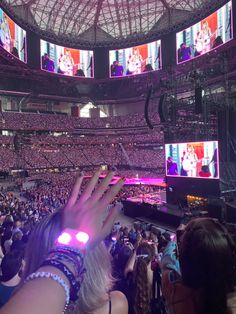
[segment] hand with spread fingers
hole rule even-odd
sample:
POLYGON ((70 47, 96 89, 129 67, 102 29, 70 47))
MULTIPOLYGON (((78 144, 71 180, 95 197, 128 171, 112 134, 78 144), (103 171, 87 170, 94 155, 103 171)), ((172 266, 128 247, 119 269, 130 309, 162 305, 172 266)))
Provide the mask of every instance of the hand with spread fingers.
POLYGON ((108 210, 108 206, 123 186, 124 180, 119 180, 116 184, 111 187, 109 185, 115 172, 109 172, 105 178, 98 184, 101 172, 102 171, 98 169, 81 194, 81 187, 83 180, 83 173, 78 177, 73 188, 67 204, 63 210, 62 221, 63 232, 57 239, 54 247, 45 258, 41 267, 27 277, 25 283, 3 308, 0 309, 0 314, 32 314, 32 309, 35 314, 46 313, 54 314, 65 313, 69 302, 77 300, 80 288, 83 281, 83 275, 86 271, 84 268, 84 258, 87 249, 91 249, 101 242, 110 231, 119 212, 122 207, 120 203, 115 205, 108 210), (79 234, 84 234, 87 238, 86 242, 79 239, 79 234), (86 243, 86 251, 81 245, 86 243))
POLYGON ((63 212, 63 228, 68 228, 77 230, 81 230, 89 235, 89 248, 93 247, 101 241, 110 231, 114 222, 122 207, 122 203, 118 203, 111 207, 107 216, 105 216, 108 206, 118 193, 124 184, 124 180, 120 179, 116 184, 111 187, 109 185, 114 175, 114 171, 110 171, 104 179, 98 184, 99 178, 101 174, 101 170, 98 169, 81 194, 81 187, 83 180, 83 172, 78 177, 73 188, 67 204, 63 212))

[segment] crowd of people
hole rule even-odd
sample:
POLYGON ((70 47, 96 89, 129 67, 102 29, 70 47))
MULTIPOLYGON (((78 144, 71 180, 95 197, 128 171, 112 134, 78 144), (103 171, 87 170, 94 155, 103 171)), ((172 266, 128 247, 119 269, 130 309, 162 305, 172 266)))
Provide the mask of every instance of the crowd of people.
POLYGON ((116 166, 125 166, 131 168, 135 166, 140 168, 140 170, 144 170, 148 168, 155 172, 157 168, 163 168, 164 152, 163 150, 155 151, 151 149, 142 149, 134 147, 130 147, 125 148, 125 154, 122 150, 119 145, 105 145, 102 147, 99 145, 89 146, 91 147, 78 145, 76 146, 71 146, 48 148, 30 147, 26 147, 21 150, 19 155, 13 149, 1 148, 5 152, 0 158, 0 166, 1 170, 8 170, 15 168, 20 157, 25 169, 42 169, 49 168, 78 167, 103 165, 110 164, 110 163, 116 166), (5 159, 7 155, 9 158, 5 159))
MULTIPOLYGON (((113 313, 141 314, 176 313, 217 314, 234 314, 236 301, 234 290, 236 277, 235 268, 235 244, 227 229, 216 220, 209 218, 192 219, 187 225, 181 225, 174 235, 151 224, 138 221, 123 224, 116 220, 110 232, 103 235, 105 239, 93 248, 88 250, 84 257, 84 266, 86 270, 76 302, 71 301, 65 313, 113 313)), ((16 306, 25 293, 37 292, 35 297, 29 298, 25 305, 27 314, 27 306, 33 307, 38 301, 45 303, 40 307, 46 313, 62 313, 54 308, 57 302, 63 302, 63 294, 60 299, 56 294, 53 305, 38 294, 34 282, 41 289, 48 284, 51 288, 46 292, 55 296, 57 286, 49 285, 49 279, 33 279, 31 284, 25 284, 26 279, 40 268, 46 256, 51 256, 50 251, 62 230, 62 220, 70 203, 78 197, 73 186, 75 175, 69 175, 65 177, 48 178, 48 182, 18 194, 1 189, 0 193, 0 233, 1 239, 0 252, 1 256, 0 299, 1 313, 18 313, 16 306), (65 208, 63 216, 61 208, 65 208)), ((113 195, 113 205, 132 194, 139 193, 140 187, 124 187, 120 191, 120 186, 113 195)), ((106 178, 98 183, 95 194, 103 189, 103 194, 114 173, 109 172, 106 178)), ((85 179, 80 182, 81 191, 77 191, 82 199, 91 186, 91 181, 85 179)), ((112 208, 111 204, 105 208, 108 215, 112 208)), ((64 263, 64 259, 59 260, 64 263)))
MULTIPOLYGON (((111 128, 130 127, 146 126, 145 116, 141 114, 134 114, 127 116, 119 116, 99 118, 83 118, 73 117, 68 115, 56 114, 25 113, 17 112, 2 112, 1 114, 0 125, 1 129, 20 130, 38 130, 61 131, 73 131, 76 129, 107 128, 107 129, 111 128)), ((150 113, 150 119, 154 121, 157 125, 159 122, 159 118, 158 113, 150 113)))
POLYGON ((111 164, 117 167, 122 166, 128 168, 138 167, 142 171, 150 169, 155 173, 157 168, 163 168, 164 162, 163 135, 156 131, 151 133, 147 132, 139 134, 104 136, 92 136, 86 135, 82 137, 73 135, 67 135, 55 136, 52 134, 39 135, 29 134, 27 135, 7 136, 2 135, 0 139, 1 143, 0 150, 3 154, 0 154, 0 171, 9 171, 12 169, 23 168, 29 170, 35 169, 56 168, 94 166, 106 164, 111 164))

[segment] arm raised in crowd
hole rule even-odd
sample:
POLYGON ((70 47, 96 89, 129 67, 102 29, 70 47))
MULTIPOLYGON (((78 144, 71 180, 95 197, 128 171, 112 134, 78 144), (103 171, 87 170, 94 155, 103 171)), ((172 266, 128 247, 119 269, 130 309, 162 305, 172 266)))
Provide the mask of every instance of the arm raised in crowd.
MULTIPOLYGON (((111 202, 123 186, 124 181, 120 180, 109 189, 109 185, 115 173, 109 172, 105 179, 97 186, 101 172, 99 169, 94 175, 79 198, 78 197, 83 179, 83 175, 79 176, 75 184, 68 202, 63 212, 62 229, 80 230, 89 234, 89 239, 86 245, 86 250, 93 249, 109 233, 114 222, 119 212, 120 206, 118 205, 111 208, 107 216, 105 217, 108 204, 111 202)), ((42 273, 48 273, 52 276, 59 278, 61 280, 52 280, 43 276, 34 278, 22 286, 19 290, 0 311, 0 314, 55 314, 63 313, 66 301, 66 291, 65 286, 70 287, 70 282, 64 272, 55 267, 49 266, 44 266, 38 269, 37 274, 42 273)), ((72 264, 70 265, 67 259, 66 265, 69 270, 72 271, 74 276, 78 276, 79 268, 75 271, 72 264)), ((80 250, 83 256, 84 252, 81 248, 81 243, 74 242, 73 249, 80 250)), ((55 249, 58 247, 55 244, 55 249)))

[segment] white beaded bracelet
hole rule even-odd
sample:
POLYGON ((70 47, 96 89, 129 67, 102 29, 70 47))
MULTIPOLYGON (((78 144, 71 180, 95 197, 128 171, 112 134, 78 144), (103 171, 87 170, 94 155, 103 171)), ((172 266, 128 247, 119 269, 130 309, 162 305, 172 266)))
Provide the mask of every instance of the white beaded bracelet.
POLYGON ((55 274, 49 272, 45 272, 41 271, 42 272, 35 272, 31 274, 26 278, 25 283, 35 279, 42 278, 46 278, 51 279, 59 284, 64 289, 66 297, 66 302, 65 307, 62 313, 62 314, 65 313, 66 310, 68 306, 70 299, 70 289, 69 287, 63 279, 59 276, 55 274))

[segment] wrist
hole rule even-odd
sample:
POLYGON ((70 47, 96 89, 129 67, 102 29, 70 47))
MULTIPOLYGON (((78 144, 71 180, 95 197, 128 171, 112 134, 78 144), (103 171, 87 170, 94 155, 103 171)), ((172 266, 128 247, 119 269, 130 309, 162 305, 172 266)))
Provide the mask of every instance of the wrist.
POLYGON ((63 236, 61 241, 60 236, 58 237, 59 241, 56 241, 53 249, 49 252, 48 256, 44 261, 40 267, 53 267, 59 271, 63 273, 70 285, 70 300, 75 302, 78 298, 78 294, 81 284, 83 281, 86 270, 84 267, 84 252, 80 249, 76 243, 76 248, 74 244, 77 242, 73 239, 75 238, 78 232, 69 230, 64 230, 62 234, 63 236), (69 234, 70 231, 70 237, 65 236, 65 234, 69 234), (71 245, 61 244, 64 243, 68 243, 71 245))

